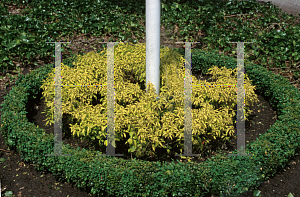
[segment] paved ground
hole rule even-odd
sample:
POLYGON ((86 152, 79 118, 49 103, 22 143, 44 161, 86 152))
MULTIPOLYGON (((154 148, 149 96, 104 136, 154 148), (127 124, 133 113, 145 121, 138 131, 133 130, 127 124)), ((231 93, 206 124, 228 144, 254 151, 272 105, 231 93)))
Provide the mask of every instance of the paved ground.
POLYGON ((277 5, 278 5, 278 7, 282 9, 285 13, 290 14, 296 15, 300 14, 300 0, 257 0, 260 1, 266 2, 270 1, 272 4, 277 5))

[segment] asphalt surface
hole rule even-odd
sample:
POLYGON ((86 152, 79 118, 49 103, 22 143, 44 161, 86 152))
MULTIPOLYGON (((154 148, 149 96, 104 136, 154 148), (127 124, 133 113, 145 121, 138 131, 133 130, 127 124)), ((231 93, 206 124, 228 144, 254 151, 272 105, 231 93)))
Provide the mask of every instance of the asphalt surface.
POLYGON ((269 1, 273 4, 278 6, 278 7, 282 9, 282 11, 288 14, 291 14, 296 15, 300 14, 300 0, 258 0, 262 2, 267 2, 269 1))

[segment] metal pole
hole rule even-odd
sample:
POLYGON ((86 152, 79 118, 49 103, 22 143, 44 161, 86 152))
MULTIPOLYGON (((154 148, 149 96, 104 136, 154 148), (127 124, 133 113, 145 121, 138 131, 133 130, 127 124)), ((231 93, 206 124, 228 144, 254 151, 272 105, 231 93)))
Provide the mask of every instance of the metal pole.
POLYGON ((155 89, 156 89, 156 93, 158 97, 156 98, 157 100, 159 96, 160 82, 160 29, 161 9, 161 5, 160 0, 146 0, 146 93, 147 91, 147 87, 150 81, 153 84, 155 89))

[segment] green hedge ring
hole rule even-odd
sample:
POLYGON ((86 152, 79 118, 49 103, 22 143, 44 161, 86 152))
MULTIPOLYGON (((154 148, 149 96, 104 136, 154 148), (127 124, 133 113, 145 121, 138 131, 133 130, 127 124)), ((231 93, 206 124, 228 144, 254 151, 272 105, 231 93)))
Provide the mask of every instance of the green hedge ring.
MULTIPOLYGON (((278 118, 275 124, 255 141, 248 145, 245 150, 246 154, 252 154, 252 157, 228 157, 219 155, 199 164, 192 162, 175 164, 135 160, 126 160, 109 156, 103 157, 94 157, 100 151, 75 150, 68 145, 62 147, 62 154, 71 154, 71 157, 58 157, 44 156, 54 152, 54 141, 53 134, 46 136, 44 130, 29 122, 26 117, 26 104, 40 93, 41 83, 54 66, 53 64, 38 68, 26 76, 21 75, 9 94, 5 96, 2 111, 1 127, 5 142, 12 149, 16 149, 20 154, 23 160, 37 164, 36 169, 41 170, 47 169, 56 177, 63 180, 74 182, 77 186, 85 189, 94 194, 104 195, 129 196, 203 196, 208 193, 223 196, 235 196, 247 191, 256 187, 279 169, 286 165, 290 157, 294 156, 300 145, 300 92, 283 77, 276 75, 264 68, 245 61, 245 71, 260 93, 270 98, 269 102, 278 111, 278 118)), ((192 61, 194 65, 208 69, 212 65, 234 69, 237 63, 236 59, 225 57, 214 52, 197 51, 193 53, 192 61)))

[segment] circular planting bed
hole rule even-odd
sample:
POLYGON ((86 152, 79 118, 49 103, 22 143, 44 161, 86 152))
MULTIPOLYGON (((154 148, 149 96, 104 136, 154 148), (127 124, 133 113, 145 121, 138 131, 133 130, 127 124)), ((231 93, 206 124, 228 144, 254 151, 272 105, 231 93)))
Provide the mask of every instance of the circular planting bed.
MULTIPOLYGON (((259 135, 264 133, 276 122, 277 118, 276 112, 268 102, 266 97, 255 91, 258 96, 259 101, 249 108, 254 112, 250 116, 248 121, 245 121, 245 145, 256 140, 259 136, 259 135)), ((46 125, 46 116, 44 113, 46 105, 45 102, 45 98, 41 99, 42 93, 37 94, 37 98, 28 102, 27 111, 27 115, 28 121, 37 125, 44 130, 46 134, 50 134, 54 132, 54 124, 50 125, 46 125)), ((91 150, 99 151, 103 153, 106 151, 106 147, 100 147, 98 140, 93 141, 91 142, 87 140, 82 140, 75 136, 75 137, 71 135, 71 131, 69 124, 74 124, 74 122, 69 122, 68 119, 69 115, 63 114, 62 122, 63 124, 63 128, 62 139, 64 144, 68 144, 76 150, 78 146, 81 150, 83 148, 91 150)), ((221 140, 216 140, 215 142, 208 145, 206 150, 202 152, 201 156, 197 157, 191 157, 191 160, 200 163, 205 161, 215 155, 220 153, 220 148, 225 155, 233 153, 237 149, 236 136, 231 136, 231 139, 224 144, 221 140)), ((176 164, 179 159, 183 162, 188 162, 175 155, 179 153, 172 152, 168 154, 167 152, 160 149, 155 152, 157 156, 147 157, 143 160, 152 161, 165 161, 170 162, 174 160, 176 164)), ((116 153, 125 155, 122 159, 132 159, 126 150, 130 149, 128 145, 123 142, 127 140, 117 141, 116 144, 117 144, 116 153)), ((199 74, 195 72, 194 76, 198 79, 205 80, 209 82, 215 82, 216 80, 211 80, 211 75, 199 74)), ((235 124, 235 133, 237 132, 235 124)), ((193 151, 193 153, 197 153, 193 151)))
MULTIPOLYGON (((37 127, 33 122, 37 121, 35 112, 28 109, 42 110, 41 91, 41 82, 54 66, 48 65, 31 72, 29 75, 20 77, 15 86, 5 98, 2 111, 2 133, 11 149, 17 149, 21 154, 23 159, 38 164, 36 168, 40 170, 48 170, 63 180, 72 181, 79 187, 84 188, 91 193, 108 194, 119 196, 145 194, 152 196, 172 195, 193 196, 204 196, 209 194, 226 195, 232 196, 241 194, 257 186, 278 170, 286 165, 289 159, 299 150, 300 138, 300 123, 299 113, 300 105, 299 101, 300 95, 298 90, 282 77, 275 75, 266 69, 250 63, 245 63, 245 72, 257 88, 257 93, 262 104, 267 102, 263 101, 263 97, 267 98, 278 115, 277 120, 263 135, 255 136, 256 140, 246 144, 246 154, 252 154, 252 157, 229 157, 217 153, 203 162, 155 162, 108 157, 95 157, 94 151, 86 151, 86 149, 73 149, 77 147, 86 148, 90 146, 80 142, 68 145, 68 141, 75 142, 70 136, 64 135, 63 154, 71 154, 71 157, 45 157, 45 154, 53 154, 54 148, 53 129, 42 128, 42 124, 37 127), (176 186, 173 181, 177 181, 176 186)), ((225 66, 229 68, 234 66, 234 61, 231 65, 227 61, 226 66, 219 63, 213 63, 220 67, 225 66)), ((274 117, 273 111, 267 113, 274 117)), ((230 149, 228 143, 224 148, 230 149)), ((246 129, 246 141, 248 134, 246 129)))

